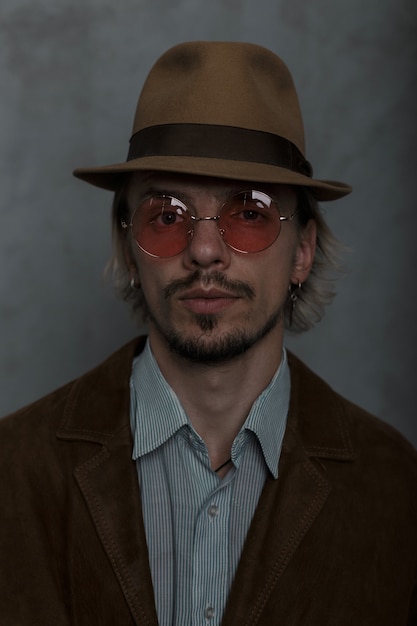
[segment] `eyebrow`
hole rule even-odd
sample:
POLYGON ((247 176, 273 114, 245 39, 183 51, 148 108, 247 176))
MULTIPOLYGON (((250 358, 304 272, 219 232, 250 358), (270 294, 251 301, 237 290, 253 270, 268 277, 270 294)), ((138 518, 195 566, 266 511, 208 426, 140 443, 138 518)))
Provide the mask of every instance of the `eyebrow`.
MULTIPOLYGON (((180 189, 170 189, 169 185, 166 186, 162 184, 160 186, 156 186, 151 183, 145 187, 139 196, 144 197, 155 195, 166 195, 174 197, 188 205, 193 206, 193 199, 187 192, 180 189)), ((211 192, 218 201, 222 203, 235 194, 252 189, 256 188, 252 185, 236 185, 236 187, 211 192)), ((263 191, 260 187, 258 190, 263 191)))
POLYGON ((140 195, 142 196, 161 195, 166 195, 176 197, 179 199, 182 199, 191 201, 191 199, 186 193, 179 190, 174 190, 169 188, 169 186, 162 185, 158 187, 151 184, 145 187, 143 191, 140 195))

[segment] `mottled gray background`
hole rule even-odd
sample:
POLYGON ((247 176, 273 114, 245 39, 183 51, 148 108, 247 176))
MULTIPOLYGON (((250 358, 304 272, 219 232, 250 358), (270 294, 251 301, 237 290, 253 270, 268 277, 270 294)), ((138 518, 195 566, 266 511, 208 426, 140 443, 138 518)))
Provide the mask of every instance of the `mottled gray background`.
POLYGON ((0 414, 14 410, 87 370, 136 333, 127 311, 101 277, 110 249, 109 214, 111 195, 71 178, 73 167, 124 160, 138 93, 150 65, 167 47, 187 39, 242 40, 263 44, 280 54, 291 68, 297 85, 305 118, 308 154, 318 177, 338 178, 352 184, 355 192, 348 198, 325 207, 327 216, 337 236, 350 247, 348 276, 340 283, 338 297, 322 323, 315 331, 289 342, 292 348, 341 393, 393 424, 417 444, 415 415, 416 363, 415 243, 416 117, 417 2, 409 0, 150 0, 2 0, 0 11, 1 228, 0 233, 0 414))

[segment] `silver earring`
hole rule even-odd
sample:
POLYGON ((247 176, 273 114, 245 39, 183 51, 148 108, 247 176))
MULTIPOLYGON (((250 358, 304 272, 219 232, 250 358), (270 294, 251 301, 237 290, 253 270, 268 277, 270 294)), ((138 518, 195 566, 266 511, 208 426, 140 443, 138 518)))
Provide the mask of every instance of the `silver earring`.
POLYGON ((290 301, 289 320, 289 326, 291 327, 292 326, 293 316, 296 305, 296 303, 298 299, 298 294, 302 287, 302 283, 298 282, 298 284, 295 284, 291 283, 288 288, 290 301))
POLYGON ((130 282, 130 286, 132 290, 138 289, 140 285, 136 283, 135 278, 132 277, 130 282))

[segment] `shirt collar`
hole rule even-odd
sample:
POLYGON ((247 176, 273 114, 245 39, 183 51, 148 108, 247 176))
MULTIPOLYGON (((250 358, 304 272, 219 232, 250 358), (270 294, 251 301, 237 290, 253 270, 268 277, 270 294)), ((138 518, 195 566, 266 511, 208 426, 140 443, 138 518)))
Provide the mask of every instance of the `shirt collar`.
POLYGON ((281 363, 270 383, 256 399, 244 424, 234 443, 232 450, 232 459, 235 445, 239 445, 239 438, 244 431, 250 431, 254 433, 261 447, 264 458, 270 472, 276 479, 278 475, 278 466, 287 419, 290 398, 291 382, 286 350, 283 348, 281 363))
POLYGON ((133 362, 132 374, 130 382, 131 398, 130 418, 134 444, 133 451, 133 460, 154 450, 163 444, 181 428, 189 424, 188 419, 175 393, 164 378, 152 353, 147 340, 144 350, 133 362))
MULTIPOLYGON (((163 376, 147 342, 143 352, 134 360, 130 382, 131 396, 131 407, 130 414, 134 445, 132 455, 134 460, 158 448, 183 427, 192 427, 178 398, 163 376)), ((245 422, 236 438, 232 448, 232 458, 237 457, 244 443, 249 431, 255 435, 260 445, 266 463, 270 472, 276 478, 278 474, 278 465, 286 423, 290 394, 290 375, 285 348, 280 366, 269 384, 255 401, 245 422)))

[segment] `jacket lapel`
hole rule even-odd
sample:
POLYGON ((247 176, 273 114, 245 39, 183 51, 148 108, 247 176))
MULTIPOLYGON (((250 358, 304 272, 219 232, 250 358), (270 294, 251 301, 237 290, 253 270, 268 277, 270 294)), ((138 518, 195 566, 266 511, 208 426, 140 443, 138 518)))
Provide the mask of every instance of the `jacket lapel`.
POLYGON ((347 420, 339 397, 322 381, 289 353, 289 361, 291 372, 291 397, 288 422, 279 465, 278 480, 268 477, 247 537, 226 608, 222 626, 237 624, 244 626, 254 626, 262 622, 262 611, 271 593, 279 593, 280 577, 285 570, 291 567, 291 560, 303 539, 321 512, 332 488, 328 475, 321 466, 320 459, 336 459, 340 461, 351 461, 355 458, 348 435, 347 420))
POLYGON ((138 343, 134 342, 114 355, 100 367, 83 377, 76 383, 66 406, 63 422, 57 434, 60 439, 71 441, 71 448, 79 451, 74 458, 74 474, 99 537, 116 576, 136 624, 151 626, 157 624, 150 571, 148 561, 145 532, 143 525, 138 482, 135 463, 132 459, 132 443, 129 418, 129 381, 133 356, 138 343), (84 453, 86 441, 95 444, 89 454, 84 453))
POLYGON ((276 589, 283 572, 289 564, 300 543, 319 514, 331 490, 331 486, 314 464, 291 440, 295 436, 291 434, 282 450, 279 476, 277 480, 268 477, 247 537, 232 589, 223 622, 224 626, 234 624, 253 626, 258 623, 264 605, 270 596, 276 589))
POLYGON ((151 578, 149 568, 145 535, 142 523, 142 515, 140 507, 140 496, 136 476, 132 469, 133 461, 129 461, 129 451, 121 449, 109 452, 105 448, 90 460, 75 470, 75 475, 102 543, 119 583, 137 625, 157 624, 155 613, 151 578))

